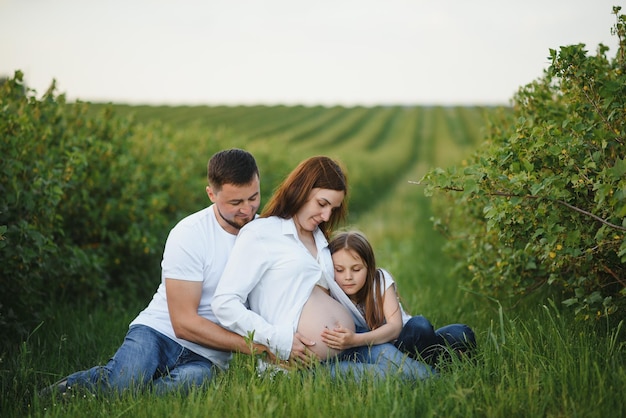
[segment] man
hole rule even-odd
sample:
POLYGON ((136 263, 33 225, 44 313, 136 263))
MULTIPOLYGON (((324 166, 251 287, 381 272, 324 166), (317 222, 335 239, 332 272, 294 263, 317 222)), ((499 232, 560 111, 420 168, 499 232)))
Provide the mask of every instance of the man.
POLYGON ((227 369, 232 351, 249 354, 265 352, 272 357, 266 346, 247 343, 244 338, 219 326, 211 308, 214 292, 240 228, 255 218, 260 202, 260 184, 259 173, 254 157, 241 149, 231 149, 215 153, 208 162, 208 184, 206 191, 212 205, 183 219, 171 231, 166 242, 162 263, 162 281, 149 305, 131 323, 124 342, 106 365, 74 373, 46 389, 44 393, 55 391, 63 393, 72 388, 84 388, 93 392, 122 392, 131 388, 139 390, 150 387, 158 393, 180 390, 185 391, 212 378, 218 369, 227 369))

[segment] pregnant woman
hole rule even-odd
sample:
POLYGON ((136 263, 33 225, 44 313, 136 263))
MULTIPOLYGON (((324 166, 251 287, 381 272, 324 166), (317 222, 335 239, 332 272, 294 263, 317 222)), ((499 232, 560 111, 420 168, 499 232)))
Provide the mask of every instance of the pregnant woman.
MULTIPOLYGON (((339 222, 345 219, 347 211, 345 200, 347 189, 346 176, 338 163, 327 157, 319 156, 306 159, 284 180, 265 207, 260 217, 241 229, 215 293, 212 306, 215 315, 223 326, 243 336, 251 336, 253 342, 265 345, 279 360, 305 365, 334 358, 340 352, 327 346, 321 337, 324 330, 344 327, 354 332, 355 324, 348 310, 329 295, 328 283, 333 280, 334 269, 327 239, 339 222)), ((424 379, 434 374, 431 367, 405 356, 392 344, 387 343, 370 347, 364 362, 326 361, 332 375, 345 374, 356 377, 367 375, 382 377, 394 374, 413 380, 424 379)))
POLYGON ((243 336, 253 336, 253 341, 268 346, 278 359, 307 364, 313 359, 326 360, 336 355, 338 351, 328 348, 321 339, 322 330, 342 326, 354 330, 354 323, 350 313, 328 294, 328 281, 333 279, 333 266, 327 240, 333 228, 345 219, 347 213, 345 201, 347 190, 346 176, 338 163, 327 157, 319 156, 309 158, 298 165, 281 184, 265 207, 259 218, 241 229, 216 291, 212 305, 214 313, 223 326, 243 336))

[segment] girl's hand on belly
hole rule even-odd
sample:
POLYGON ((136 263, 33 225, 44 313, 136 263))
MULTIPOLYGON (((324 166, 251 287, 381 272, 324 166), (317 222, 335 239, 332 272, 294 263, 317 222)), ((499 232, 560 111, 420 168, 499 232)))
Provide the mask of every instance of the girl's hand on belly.
POLYGON ((336 350, 344 350, 349 348, 354 347, 359 345, 356 340, 356 334, 353 330, 343 327, 339 325, 334 327, 333 329, 324 329, 321 336, 324 343, 329 347, 336 350))
POLYGON ((316 355, 318 359, 323 361, 333 357, 339 354, 341 350, 335 349, 326 345, 322 339, 322 334, 325 329, 339 327, 349 330, 355 331, 355 326, 351 315, 347 309, 317 286, 315 286, 312 292, 302 310, 297 329, 300 334, 315 342, 315 345, 308 346, 307 349, 316 355))

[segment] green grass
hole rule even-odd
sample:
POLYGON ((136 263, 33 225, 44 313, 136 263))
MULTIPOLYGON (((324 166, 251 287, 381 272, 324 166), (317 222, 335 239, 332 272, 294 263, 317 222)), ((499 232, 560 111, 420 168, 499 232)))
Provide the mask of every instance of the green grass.
MULTIPOLYGON (((8 367, 14 371, 10 377, 3 371, 3 416, 94 416, 170 417, 233 416, 249 417, 280 416, 316 417, 321 416, 352 417, 356 416, 377 417, 433 416, 450 417, 485 416, 534 416, 595 417, 622 416, 626 412, 622 396, 625 385, 623 330, 620 326, 609 332, 600 324, 581 324, 560 313, 553 304, 526 306, 522 309, 503 313, 497 309, 497 303, 491 301, 482 314, 484 319, 476 326, 480 348, 472 362, 455 362, 439 378, 424 382, 404 382, 394 377, 382 382, 370 380, 359 382, 348 379, 333 381, 324 372, 279 376, 275 379, 259 378, 253 371, 248 356, 238 356, 229 372, 222 374, 207 386, 184 396, 174 394, 160 397, 149 394, 116 398, 102 398, 80 393, 66 399, 39 399, 32 394, 46 381, 51 381, 63 374, 104 361, 123 337, 126 324, 132 315, 126 312, 93 316, 93 308, 86 307, 61 313, 76 318, 70 322, 66 318, 43 325, 22 346, 16 357, 3 358, 3 368, 8 367)), ((438 317, 441 312, 432 311, 438 317)))
MULTIPOLYGON (((37 390, 69 373, 106 362, 120 344, 130 322, 149 300, 109 303, 104 306, 58 306, 51 309, 47 320, 19 345, 6 348, 0 355, 1 416, 45 417, 197 417, 214 416, 355 417, 626 417, 623 394, 626 390, 626 349, 623 324, 575 322, 567 311, 562 311, 556 294, 553 302, 543 293, 510 304, 471 292, 450 274, 454 260, 440 250, 445 240, 432 228, 433 201, 424 197, 422 187, 408 182, 418 180, 429 167, 455 164, 473 149, 466 142, 479 131, 478 111, 420 108, 403 129, 382 116, 379 129, 369 128, 369 137, 356 118, 348 118, 349 110, 331 108, 307 119, 306 127, 294 123, 292 136, 308 150, 315 149, 304 132, 323 133, 319 125, 344 116, 355 133, 343 136, 337 149, 341 158, 351 165, 377 161, 366 149, 372 138, 385 131, 396 132, 389 142, 411 150, 411 161, 393 169, 383 189, 372 190, 373 199, 349 219, 350 226, 365 232, 373 243, 380 266, 389 269, 398 282, 404 307, 414 314, 424 314, 437 327, 453 322, 468 323, 476 332, 479 350, 471 362, 455 362, 437 378, 424 382, 406 382, 394 377, 381 381, 332 380, 322 369, 316 373, 295 373, 270 379, 257 377, 250 358, 237 355, 229 371, 186 396, 175 394, 159 397, 149 394, 108 399, 79 393, 66 399, 37 398, 37 390), (463 114, 463 121, 448 127, 457 114, 463 114), (459 143, 454 139, 462 130, 470 130, 459 143)), ((244 133, 229 125, 225 128, 245 144, 246 137, 254 137, 253 152, 272 147, 280 139, 269 121, 255 131, 247 124, 244 133), (257 132, 273 132, 265 141, 257 132)), ((386 149, 381 139, 375 139, 381 164, 396 164, 393 150, 386 149)), ((177 119, 193 120, 183 112, 175 112, 177 119)), ((325 140, 319 153, 333 150, 325 140)), ((149 120, 150 109, 142 109, 144 120, 149 120)), ((378 167, 371 167, 371 173, 386 173, 378 167)), ((159 119, 169 113, 159 108, 159 119)), ((289 149, 297 156, 303 148, 289 149)), ((229 111, 221 108, 214 118, 229 111)), ((294 118, 307 112, 300 108, 294 118)))

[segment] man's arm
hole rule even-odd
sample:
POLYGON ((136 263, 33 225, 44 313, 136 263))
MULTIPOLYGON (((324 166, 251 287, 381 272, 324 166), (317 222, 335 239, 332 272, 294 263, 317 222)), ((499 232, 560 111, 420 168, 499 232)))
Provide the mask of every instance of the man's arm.
MULTIPOLYGON (((171 279, 166 279, 165 282, 169 314, 176 337, 190 341, 206 347, 222 351, 231 351, 252 354, 249 346, 243 337, 222 327, 214 322, 200 316, 197 312, 202 293, 202 282, 171 279)), ((271 352, 264 346, 260 344, 252 344, 256 354, 266 351, 271 357, 271 352)))

